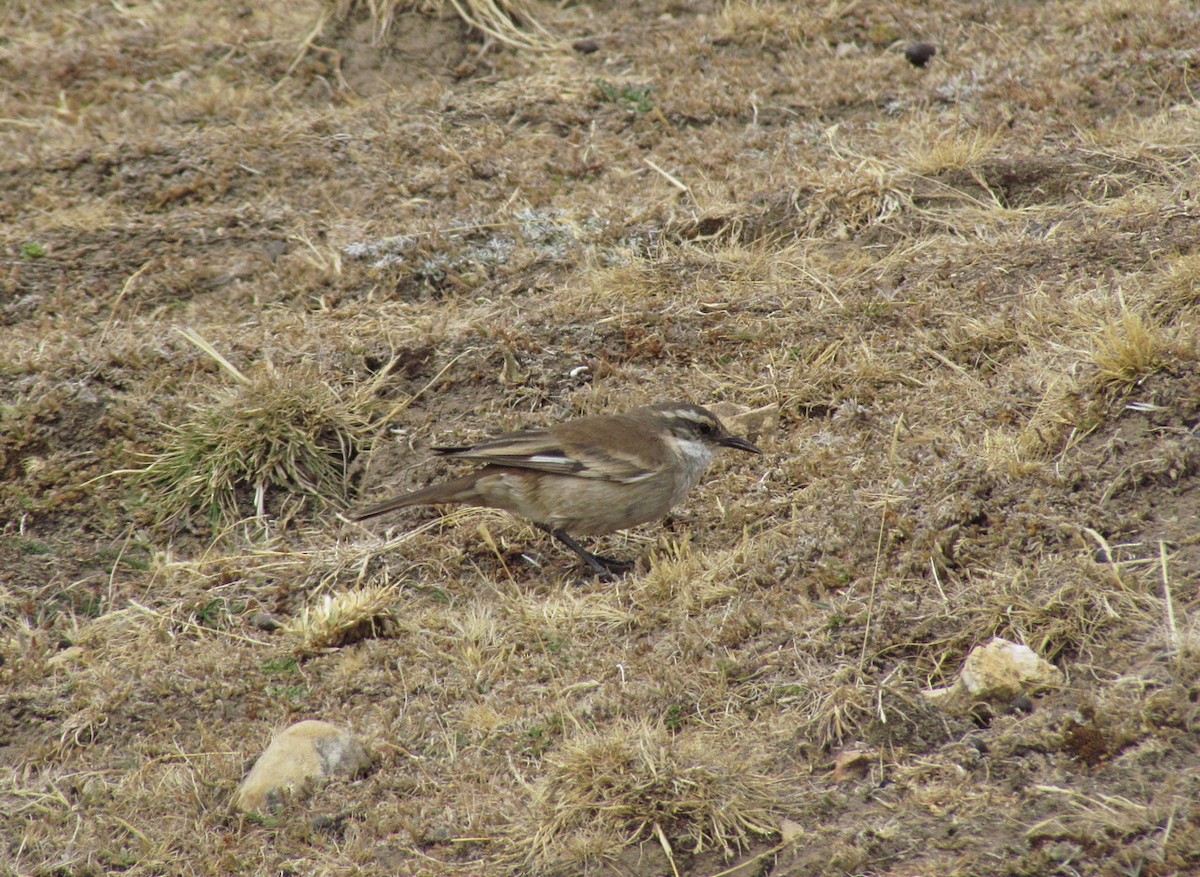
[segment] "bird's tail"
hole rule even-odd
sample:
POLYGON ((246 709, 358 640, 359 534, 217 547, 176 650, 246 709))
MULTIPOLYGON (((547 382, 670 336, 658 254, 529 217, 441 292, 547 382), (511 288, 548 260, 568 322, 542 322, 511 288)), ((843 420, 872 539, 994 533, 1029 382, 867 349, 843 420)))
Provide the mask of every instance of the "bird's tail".
POLYGON ((347 516, 352 520, 359 521, 375 517, 399 509, 419 505, 461 503, 470 503, 478 500, 478 495, 476 491, 477 473, 472 473, 413 492, 389 499, 361 510, 349 512, 347 516))

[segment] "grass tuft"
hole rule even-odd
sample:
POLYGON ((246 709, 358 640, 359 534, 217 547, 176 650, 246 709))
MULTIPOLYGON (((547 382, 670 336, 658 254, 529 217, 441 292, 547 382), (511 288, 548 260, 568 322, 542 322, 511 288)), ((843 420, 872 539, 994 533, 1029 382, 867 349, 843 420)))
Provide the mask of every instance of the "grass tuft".
POLYGON ((920 174, 934 175, 945 172, 969 169, 979 164, 991 155, 998 137, 994 134, 985 134, 979 130, 956 136, 935 137, 928 143, 923 140, 920 145, 910 149, 906 156, 906 164, 913 171, 920 174))
POLYGON ((863 158, 854 162, 851 156, 833 168, 808 171, 804 173, 792 197, 799 214, 799 230, 805 235, 826 234, 836 239, 845 239, 871 226, 888 222, 911 207, 912 195, 905 187, 903 176, 875 158, 863 158))
POLYGON ((1067 656, 1094 657, 1088 652, 1106 631, 1123 631, 1133 624, 1153 625, 1159 616, 1155 600, 1144 580, 1145 571, 1119 564, 1099 564, 1090 558, 1063 557, 1048 559, 1030 559, 1025 569, 982 572, 962 596, 962 605, 956 610, 959 630, 965 644, 985 642, 996 636, 1024 643, 1047 660, 1058 661, 1067 656))
POLYGON ((802 683, 795 686, 794 695, 802 703, 799 712, 808 718, 803 727, 803 738, 810 741, 820 752, 852 739, 876 717, 881 688, 870 681, 857 666, 843 665, 828 673, 817 673, 808 678, 802 678, 802 683))
POLYGON ((1159 278, 1159 299, 1157 312, 1164 320, 1169 320, 1179 314, 1194 313, 1200 302, 1200 254, 1188 254, 1175 260, 1159 278))
POLYGON ((718 19, 721 39, 741 45, 758 46, 776 45, 791 48, 818 37, 826 30, 827 24, 821 14, 804 6, 797 8, 788 5, 760 0, 727 0, 718 19))
POLYGON ((1097 337, 1092 357, 1099 370, 1099 379, 1103 384, 1123 388, 1130 388, 1148 376, 1170 365, 1180 353, 1179 347, 1165 330, 1135 313, 1125 312, 1117 319, 1105 326, 1097 337))
POLYGON ((570 740, 546 758, 546 771, 534 790, 528 829, 529 862, 537 872, 545 872, 585 862, 603 852, 613 856, 624 846, 664 836, 671 847, 684 844, 691 853, 715 847, 727 853, 746 846, 753 837, 777 832, 780 783, 753 771, 744 756, 725 741, 702 735, 673 735, 662 726, 645 723, 623 723, 602 731, 590 731, 570 740), (604 838, 606 847, 592 842, 604 838))
POLYGON ((295 652, 301 656, 309 656, 366 639, 391 633, 395 627, 394 607, 398 598, 399 588, 393 585, 382 585, 325 595, 316 606, 305 607, 294 621, 285 627, 284 632, 296 639, 295 652))
POLYGON ((281 516, 290 510, 283 504, 296 494, 323 504, 345 504, 348 465, 369 441, 375 427, 371 418, 363 412, 369 398, 361 389, 347 398, 319 377, 313 368, 295 367, 283 370, 268 365, 196 409, 191 419, 170 431, 164 446, 143 469, 122 471, 136 476, 159 523, 205 519, 215 531, 247 516, 266 517, 270 495, 277 491, 282 497, 274 511, 281 516))
POLYGON ((376 41, 380 42, 390 29, 397 14, 414 11, 426 15, 442 15, 446 4, 467 25, 495 40, 518 48, 539 50, 549 48, 553 38, 533 17, 529 0, 325 0, 324 19, 333 18, 345 20, 358 9, 365 8, 372 23, 376 41))

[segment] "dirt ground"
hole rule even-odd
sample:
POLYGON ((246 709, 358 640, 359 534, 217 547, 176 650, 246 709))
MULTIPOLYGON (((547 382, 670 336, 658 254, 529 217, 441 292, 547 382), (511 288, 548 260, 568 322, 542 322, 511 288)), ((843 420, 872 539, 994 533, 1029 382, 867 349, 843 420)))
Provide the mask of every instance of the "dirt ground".
POLYGON ((766 0, 524 3, 514 18, 464 20, 451 4, 15 1, 0 7, 0 869, 21 875, 896 875, 1200 875, 1200 109, 1195 100, 1200 9, 1185 0, 771 3, 766 0), (497 511, 416 509, 357 525, 337 513, 461 469, 430 458, 429 447, 664 399, 743 405, 763 457, 726 453, 672 518, 599 540, 599 548, 640 565, 616 583, 586 578, 575 558, 530 525, 497 511), (240 780, 277 730, 308 717, 347 727, 373 756, 369 772, 296 791, 277 812, 243 815, 230 806, 240 780), (1060 685, 952 707, 926 693, 952 684, 970 651, 998 636, 1025 645, 1063 672, 1060 685), (938 50, 920 67, 905 56, 920 41, 938 50))

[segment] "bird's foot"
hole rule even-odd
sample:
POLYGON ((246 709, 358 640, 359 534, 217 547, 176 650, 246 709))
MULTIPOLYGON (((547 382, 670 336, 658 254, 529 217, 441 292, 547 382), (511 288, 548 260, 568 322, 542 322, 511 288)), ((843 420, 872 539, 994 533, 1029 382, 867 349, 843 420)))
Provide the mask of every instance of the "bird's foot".
POLYGON ((600 580, 611 581, 619 578, 631 571, 636 566, 635 562, 615 559, 595 554, 586 550, 573 538, 563 530, 554 530, 543 528, 551 535, 573 551, 600 580))
POLYGON ((593 554, 589 552, 587 557, 583 558, 588 567, 603 581, 611 581, 621 578, 633 570, 637 565, 635 561, 629 561, 593 554))

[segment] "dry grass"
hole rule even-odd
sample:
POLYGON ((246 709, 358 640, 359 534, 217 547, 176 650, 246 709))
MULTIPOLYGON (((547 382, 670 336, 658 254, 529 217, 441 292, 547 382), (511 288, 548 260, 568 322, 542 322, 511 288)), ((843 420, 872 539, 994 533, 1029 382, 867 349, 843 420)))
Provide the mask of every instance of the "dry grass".
POLYGON ((942 136, 922 131, 924 143, 917 147, 913 147, 905 158, 904 164, 917 173, 933 175, 949 171, 958 171, 973 168, 988 159, 1000 137, 996 134, 986 134, 980 131, 973 131, 959 136, 942 136))
POLYGON ((545 775, 533 788, 527 824, 519 824, 519 836, 529 847, 528 859, 535 872, 567 873, 619 855, 624 847, 645 840, 661 841, 671 859, 675 846, 694 854, 713 846, 726 853, 745 847, 752 837, 777 833, 781 785, 769 776, 758 774, 747 758, 724 742, 701 734, 673 735, 661 726, 637 723, 578 735, 547 755, 545 775))
POLYGON ((375 403, 371 388, 340 393, 310 367, 279 368, 269 364, 241 380, 195 410, 186 422, 169 430, 162 450, 154 454, 144 468, 117 473, 133 475, 147 492, 147 503, 160 523, 189 523, 198 515, 216 532, 248 517, 265 519, 269 506, 284 521, 299 511, 295 501, 306 497, 322 508, 345 505, 349 465, 378 429, 368 413, 375 403))
POLYGON ((1183 350, 1166 331, 1134 313, 1127 312, 1103 328, 1097 339, 1093 359, 1099 370, 1099 377, 1102 382, 1126 389, 1157 371, 1178 361, 1183 350))
POLYGON ((820 37, 824 31, 827 17, 803 6, 774 3, 761 0, 726 0, 721 10, 719 21, 723 38, 752 46, 780 42, 784 45, 793 48, 820 37))
POLYGON ((386 635, 395 631, 394 607, 397 602, 398 590, 395 586, 375 586, 352 591, 324 595, 316 605, 302 609, 300 615, 284 628, 284 632, 296 640, 295 651, 302 656, 310 656, 326 650, 345 646, 369 637, 386 635))
POLYGON ((1198 788, 1196 473, 1200 473, 1196 174, 1200 127, 1190 80, 1198 12, 1184 1, 1021 4, 587 3, 367 2, 100 4, 74 1, 0 7, 0 192, 0 761, 0 871, 34 875, 115 873, 600 874, 905 874, 1196 873, 1198 788), (428 447, 668 397, 751 407, 763 457, 722 455, 675 516, 589 546, 639 562, 621 582, 585 580, 572 556, 527 524, 495 511, 412 509, 360 526, 337 515, 348 504, 430 483, 453 470, 428 447), (350 727, 377 758, 367 777, 311 788, 268 822, 230 818, 229 799, 271 730, 310 717, 350 727), (951 683, 970 650, 998 635, 1030 647, 1064 671, 1062 688, 950 715, 921 693, 951 683), (939 48, 922 70, 903 55, 919 39, 939 48))
POLYGON ((553 38, 537 21, 533 14, 533 4, 527 0, 324 0, 323 15, 335 20, 350 19, 359 9, 365 9, 370 19, 375 43, 382 43, 399 15, 410 11, 427 16, 443 16, 447 6, 466 24, 491 38, 507 45, 528 50, 547 49, 553 38))

